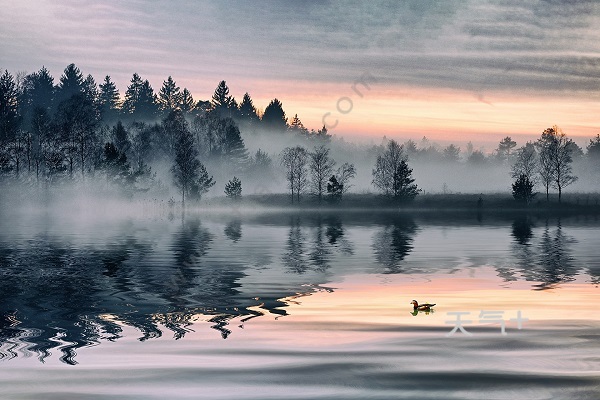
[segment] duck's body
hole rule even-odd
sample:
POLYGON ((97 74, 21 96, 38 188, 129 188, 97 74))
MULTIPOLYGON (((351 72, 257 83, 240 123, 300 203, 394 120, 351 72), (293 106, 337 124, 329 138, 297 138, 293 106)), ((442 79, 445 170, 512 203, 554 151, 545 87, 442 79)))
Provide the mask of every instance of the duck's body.
POLYGON ((431 309, 431 307, 435 306, 437 304, 432 304, 426 303, 419 305, 417 301, 415 300, 414 299, 411 303, 413 306, 415 311, 427 311, 431 309))

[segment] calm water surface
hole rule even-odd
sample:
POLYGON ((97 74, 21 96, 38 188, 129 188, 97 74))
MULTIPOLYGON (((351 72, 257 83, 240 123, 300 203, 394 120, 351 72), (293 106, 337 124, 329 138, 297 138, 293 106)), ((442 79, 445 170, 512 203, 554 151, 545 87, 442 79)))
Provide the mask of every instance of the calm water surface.
POLYGON ((47 399, 109 398, 130 399, 198 398, 425 399, 600 399, 600 259, 600 220, 596 217, 546 218, 525 215, 513 216, 383 213, 246 213, 174 215, 141 213, 127 217, 91 217, 92 213, 72 209, 63 214, 29 210, 0 216, 0 398, 47 399), (432 313, 412 313, 411 300, 438 303, 432 313), (464 330, 447 336, 455 326, 456 312, 463 312, 464 330))

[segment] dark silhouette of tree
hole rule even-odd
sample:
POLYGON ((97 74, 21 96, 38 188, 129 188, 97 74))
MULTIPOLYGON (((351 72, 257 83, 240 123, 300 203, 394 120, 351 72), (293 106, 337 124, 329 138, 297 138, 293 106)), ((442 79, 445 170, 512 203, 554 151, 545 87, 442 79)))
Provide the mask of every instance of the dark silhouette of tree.
POLYGON ((121 121, 118 121, 116 125, 113 126, 111 134, 113 142, 116 147, 118 151, 124 154, 128 154, 131 148, 131 142, 129 138, 129 133, 125 128, 121 121))
POLYGON ((299 203, 300 199, 300 195, 305 189, 308 183, 307 174, 307 168, 308 154, 305 148, 299 146, 294 147, 288 147, 283 150, 281 157, 281 165, 286 168, 286 179, 288 183, 288 187, 291 191, 292 205, 294 201, 294 193, 299 203))
POLYGON ((225 187, 225 195, 229 198, 236 201, 240 200, 242 196, 242 185, 240 179, 234 176, 230 181, 228 181, 225 187))
POLYGON ((223 129, 219 132, 221 136, 221 149, 224 160, 235 170, 239 170, 248 165, 248 152, 246 148, 239 129, 232 118, 228 118, 222 122, 223 129))
POLYGON ((392 197, 397 200, 411 200, 418 195, 420 191, 412 178, 412 170, 408 166, 402 145, 399 145, 394 139, 388 142, 385 152, 377 157, 376 164, 372 172, 373 176, 373 185, 379 189, 387 196, 392 197))
POLYGON ((107 142, 104 147, 104 159, 102 160, 101 169, 106 173, 106 181, 123 187, 124 188, 132 183, 132 176, 130 172, 130 166, 127 160, 127 156, 122 152, 111 142, 107 142))
POLYGON ((516 179, 523 175, 535 186, 537 182, 537 172, 539 168, 537 154, 534 143, 529 142, 517 150, 514 163, 511 168, 511 178, 516 179))
POLYGON ((230 115, 229 111, 232 106, 232 96, 229 95, 229 89, 224 79, 218 85, 213 94, 211 101, 211 110, 216 112, 220 116, 225 117, 230 115))
POLYGON ((204 167, 198 159, 198 152, 194 144, 194 140, 192 135, 188 130, 184 130, 177 133, 175 144, 175 156, 174 163, 171 169, 176 187, 180 189, 182 197, 182 204, 185 204, 185 198, 192 190, 193 185, 196 183, 200 176, 201 170, 204 167))
POLYGON ((299 135, 303 136, 307 136, 309 132, 308 133, 308 129, 304 127, 297 114, 295 114, 290 123, 288 129, 290 133, 299 135))
POLYGON ((198 178, 193 182, 191 187, 190 198, 196 200, 200 200, 202 195, 208 192, 210 188, 216 184, 212 176, 209 175, 204 165, 200 164, 198 171, 198 178))
POLYGON ((165 82, 164 80, 163 84, 159 92, 158 99, 158 104, 160 109, 163 113, 167 114, 171 112, 180 108, 182 96, 180 89, 176 84, 172 77, 170 75, 165 82))
POLYGON ((36 179, 39 182, 40 175, 44 176, 47 158, 51 153, 51 147, 53 136, 52 122, 49 116, 46 108, 37 107, 34 111, 31 123, 31 134, 33 139, 32 154, 33 162, 35 167, 36 179))
POLYGON ((189 114, 193 112, 195 108, 195 102, 192 96, 192 95, 187 88, 184 88, 181 94, 180 98, 179 107, 185 115, 189 114))
POLYGON ((341 186, 342 194, 347 192, 354 185, 350 184, 350 180, 356 176, 356 170, 354 164, 348 163, 344 163, 337 169, 336 173, 336 177, 338 182, 341 186))
POLYGON ((328 132, 327 128, 324 126, 315 133, 317 134, 312 135, 311 134, 312 138, 321 143, 325 144, 330 142, 331 140, 331 136, 328 132))
POLYGON ((150 158, 153 152, 153 143, 157 135, 155 131, 160 131, 160 127, 156 125, 154 126, 150 126, 144 123, 137 122, 132 124, 130 130, 132 130, 131 151, 133 158, 132 158, 136 170, 143 170, 145 165, 150 161, 150 158))
POLYGON ((125 94, 125 98, 122 109, 125 114, 132 116, 134 120, 140 121, 145 119, 150 120, 154 119, 157 111, 156 96, 148 80, 142 80, 140 76, 135 72, 125 94))
POLYGON ((246 92, 243 97, 242 101, 239 106, 239 114, 242 120, 248 122, 253 123, 257 121, 258 119, 257 111, 249 94, 246 92))
POLYGON ((558 190, 559 198, 559 202, 561 202, 562 190, 577 180, 576 176, 572 175, 572 153, 574 148, 573 141, 569 138, 567 138, 565 133, 556 126, 544 130, 541 137, 536 143, 539 152, 540 166, 539 174, 546 189, 547 201, 549 194, 549 185, 558 190))
MULTIPOLYGON (((449 145, 443 149, 443 157, 445 161, 452 162, 456 162, 460 161, 460 147, 455 146, 454 144, 449 145)), ((407 154, 409 154, 408 152, 407 150, 407 154)), ((408 157, 410 158, 410 154, 408 157)))
POLYGON ((23 90, 25 99, 24 103, 30 111, 40 107, 49 112, 52 106, 55 91, 54 84, 54 79, 46 68, 42 67, 39 71, 25 77, 23 85, 23 90))
POLYGON ((82 87, 82 91, 84 95, 94 106, 96 108, 98 107, 99 95, 98 87, 92 75, 88 73, 88 75, 83 82, 82 87))
POLYGON ((512 184, 512 194, 515 200, 528 204, 534 199, 535 195, 534 190, 533 192, 534 185, 524 173, 512 184))
MULTIPOLYGON (((167 158, 171 158, 175 156, 178 139, 180 141, 181 136, 190 134, 188 123, 185 118, 182 111, 178 109, 172 111, 163 119, 160 130, 161 134, 157 144, 167 158)), ((196 150, 197 149, 194 142, 192 144, 196 150)))
POLYGON ((286 115, 283 109, 282 103, 276 98, 269 103, 264 112, 262 118, 262 123, 265 128, 273 132, 280 133, 286 132, 287 128, 287 120, 286 115))
POLYGON ((106 75, 102 84, 98 85, 100 90, 98 103, 101 117, 104 121, 109 123, 113 121, 118 117, 120 101, 120 98, 118 90, 114 82, 112 82, 110 76, 106 75))
POLYGON ((587 147, 587 156, 589 160, 595 163, 596 163, 600 162, 600 134, 598 134, 592 139, 590 139, 590 142, 587 147))
POLYGON ((516 142, 510 137, 508 136, 501 140, 496 151, 497 159, 502 162, 510 159, 512 149, 516 146, 516 142))
POLYGON ((309 161, 308 166, 311 179, 310 184, 312 194, 316 196, 319 202, 321 204, 323 196, 326 192, 327 188, 327 180, 332 175, 335 162, 329 155, 330 150, 324 146, 318 146, 320 147, 315 147, 313 151, 308 153, 309 161))
POLYGON ((85 175, 86 161, 92 156, 96 142, 96 130, 98 123, 97 117, 94 106, 89 99, 82 93, 71 97, 60 104, 57 113, 56 118, 60 132, 62 144, 62 150, 67 160, 68 164, 69 175, 73 178, 73 171, 77 162, 79 165, 82 177, 85 175))
POLYGON ((338 201, 342 198, 343 192, 343 185, 339 183, 335 175, 332 175, 327 182, 326 189, 329 196, 332 201, 338 201))
POLYGON ((18 93, 16 84, 13 77, 8 71, 5 71, 0 77, 0 144, 2 147, 6 146, 8 142, 14 138, 20 125, 20 117, 18 111, 18 93))
POLYGON ((69 99, 73 96, 81 94, 84 89, 84 79, 82 74, 78 67, 73 64, 69 64, 65 69, 59 81, 55 96, 58 104, 69 99))

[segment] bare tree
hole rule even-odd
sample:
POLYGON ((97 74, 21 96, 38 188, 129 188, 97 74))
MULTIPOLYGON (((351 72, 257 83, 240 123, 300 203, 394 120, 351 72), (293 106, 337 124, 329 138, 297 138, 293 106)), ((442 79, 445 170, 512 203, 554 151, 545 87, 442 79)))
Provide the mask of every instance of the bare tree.
POLYGON ((292 204, 294 200, 294 195, 296 195, 297 201, 300 202, 300 193, 304 191, 308 183, 306 166, 308 157, 308 154, 305 148, 300 146, 288 147, 283 150, 281 157, 281 165, 286 168, 286 178, 288 182, 288 186, 291 191, 292 199, 292 204))
POLYGON ((372 184, 384 192, 387 196, 391 196, 395 199, 400 200, 405 199, 407 200, 415 198, 421 190, 417 188, 412 177, 412 170, 408 166, 402 145, 399 145, 395 140, 389 141, 383 154, 378 156, 375 167, 372 172, 373 178, 372 184))
POLYGON ((549 187, 551 186, 558 190, 559 198, 559 202, 561 202, 562 190, 577 180, 576 176, 572 175, 572 152, 575 147, 574 143, 559 127, 555 125, 551 128, 546 129, 537 143, 540 155, 540 168, 539 173, 546 188, 547 200, 549 196, 549 187))
POLYGON ((349 183, 350 179, 354 178, 356 175, 356 170, 354 164, 348 163, 344 163, 337 169, 336 178, 338 182, 341 186, 341 192, 346 193, 353 185, 349 183))
POLYGON ((323 195, 326 191, 327 185, 327 181, 332 174, 335 161, 329 157, 329 152, 330 150, 324 146, 314 147, 314 151, 309 153, 309 169, 311 177, 311 190, 313 194, 317 196, 319 203, 321 203, 323 195))
POLYGON ((511 177, 515 179, 519 179, 521 175, 525 175, 529 181, 535 185, 537 182, 536 172, 538 172, 539 165, 538 158, 534 143, 528 142, 517 150, 515 160, 511 168, 511 177))

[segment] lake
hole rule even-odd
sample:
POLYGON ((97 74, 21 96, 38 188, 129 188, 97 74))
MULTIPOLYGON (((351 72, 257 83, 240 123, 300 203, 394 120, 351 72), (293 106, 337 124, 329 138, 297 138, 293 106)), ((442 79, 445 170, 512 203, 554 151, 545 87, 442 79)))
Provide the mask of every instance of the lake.
POLYGON ((600 399, 600 257, 600 220, 597 216, 553 217, 465 212, 394 212, 242 211, 171 213, 144 209, 116 215, 78 208, 57 212, 40 209, 10 212, 3 206, 0 228, 0 397, 14 399, 162 399, 167 398, 198 399, 336 399, 600 399), (411 301, 437 303, 430 312, 413 312, 411 301))

